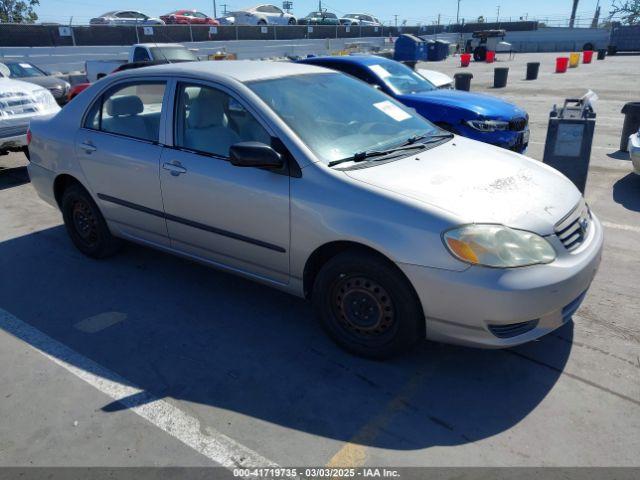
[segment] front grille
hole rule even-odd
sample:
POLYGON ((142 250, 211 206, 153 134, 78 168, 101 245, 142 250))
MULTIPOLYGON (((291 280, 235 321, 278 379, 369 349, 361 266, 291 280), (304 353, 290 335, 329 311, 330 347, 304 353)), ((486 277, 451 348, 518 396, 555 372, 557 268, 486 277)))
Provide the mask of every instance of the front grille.
POLYGON ((591 215, 586 202, 582 199, 578 205, 562 220, 554 227, 554 231, 561 242, 567 250, 571 251, 576 249, 584 242, 589 230, 591 222, 591 215))
POLYGON ((492 334, 501 339, 511 338, 528 332, 534 329, 538 323, 538 319, 528 321, 510 324, 504 324, 500 325, 496 324, 490 324, 488 327, 492 334))
POLYGON ((509 121, 509 129, 513 131, 520 131, 524 130, 527 126, 528 122, 526 118, 516 118, 509 121))

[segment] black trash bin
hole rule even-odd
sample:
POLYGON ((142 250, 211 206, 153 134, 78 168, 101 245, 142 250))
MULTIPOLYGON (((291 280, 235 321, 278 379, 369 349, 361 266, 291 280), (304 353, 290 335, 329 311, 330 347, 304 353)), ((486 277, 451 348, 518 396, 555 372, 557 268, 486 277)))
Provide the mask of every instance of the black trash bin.
POLYGON ((473 74, 469 72, 458 73, 454 74, 455 86, 455 90, 470 91, 471 79, 473 78, 473 74))
POLYGON ((506 87, 509 69, 508 67, 498 67, 494 69, 494 88, 502 88, 506 87))
POLYGON ((621 112, 625 115, 619 149, 624 152, 628 151, 628 139, 630 135, 638 131, 640 127, 640 102, 629 102, 624 105, 621 112))
POLYGON ((597 54, 597 60, 604 60, 606 56, 607 50, 608 49, 598 49, 597 54))
POLYGON ((537 79, 539 71, 540 63, 541 62, 528 62, 527 65, 526 76, 526 80, 533 80, 537 79))

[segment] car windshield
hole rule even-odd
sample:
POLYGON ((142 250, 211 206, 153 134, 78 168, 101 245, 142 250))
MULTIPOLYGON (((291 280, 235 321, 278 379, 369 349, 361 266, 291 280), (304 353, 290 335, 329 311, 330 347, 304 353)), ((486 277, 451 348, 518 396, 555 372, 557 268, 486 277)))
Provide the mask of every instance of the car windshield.
POLYGON ((150 50, 154 60, 165 60, 169 62, 180 61, 197 61, 198 59, 193 52, 187 49, 178 47, 151 47, 150 50))
POLYGON ((368 65, 368 68, 397 95, 409 94, 434 90, 437 88, 434 85, 408 67, 398 62, 386 62, 383 64, 376 64, 368 65))
POLYGON ((344 18, 348 18, 359 19, 361 18, 361 15, 357 14, 346 14, 344 18))
POLYGON ((249 86, 300 138, 318 158, 327 163, 353 156, 358 153, 391 148, 404 144, 409 138, 437 135, 443 132, 414 112, 406 108, 381 92, 349 76, 338 73, 317 73, 250 82, 249 86))
POLYGON ((47 76, 44 72, 33 65, 28 63, 5 63, 10 72, 10 77, 15 78, 21 78, 38 77, 47 76))

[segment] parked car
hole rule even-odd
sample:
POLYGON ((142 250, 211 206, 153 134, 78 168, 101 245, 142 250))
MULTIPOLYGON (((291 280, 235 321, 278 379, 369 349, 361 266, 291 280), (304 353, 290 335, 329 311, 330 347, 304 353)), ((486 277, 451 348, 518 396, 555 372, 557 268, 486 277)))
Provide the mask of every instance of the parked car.
POLYGON ((201 12, 193 10, 177 10, 161 16, 159 18, 167 24, 183 24, 206 25, 212 25, 214 26, 219 25, 218 21, 201 12))
POLYGON ((193 51, 180 44, 166 43, 143 43, 133 45, 129 48, 128 59, 113 59, 87 60, 85 63, 85 71, 88 79, 91 83, 115 71, 124 64, 136 62, 157 62, 155 61, 173 62, 198 61, 198 58, 193 51))
POLYGON ((382 26, 382 24, 377 18, 372 15, 368 14, 354 13, 349 13, 340 18, 339 20, 342 25, 346 25, 377 26, 382 26))
POLYGON ((298 19, 298 24, 303 25, 340 25, 338 18, 334 13, 323 11, 316 11, 309 13, 306 17, 298 19))
POLYGON ((338 57, 317 57, 300 60, 306 64, 320 66, 347 73, 376 87, 407 106, 412 108, 429 120, 444 129, 460 135, 521 153, 526 150, 529 140, 528 114, 517 106, 493 96, 448 89, 437 89, 432 83, 406 66, 398 62, 374 55, 355 55, 338 57))
POLYGON ((28 157, 27 142, 27 133, 30 121, 35 118, 54 114, 61 109, 48 89, 35 84, 0 76, 0 156, 12 151, 24 151, 28 157))
POLYGON ((604 230, 572 182, 554 169, 524 156, 446 132, 385 94, 347 75, 308 65, 278 62, 220 61, 160 65, 111 75, 94 85, 52 119, 32 120, 30 179, 36 191, 46 201, 61 210, 69 238, 82 253, 100 259, 116 252, 122 238, 193 259, 311 300, 328 333, 342 346, 359 355, 382 357, 403 352, 423 337, 481 347, 508 347, 539 338, 566 323, 583 300, 599 264, 604 230))
POLYGON ((0 76, 7 76, 10 78, 20 80, 38 85, 45 88, 51 92, 58 104, 63 105, 66 101, 67 95, 71 85, 65 80, 49 74, 32 63, 24 61, 9 61, 3 60, 0 64, 0 76))
POLYGON ((122 10, 120 11, 111 11, 103 14, 90 20, 90 25, 162 25, 165 23, 159 18, 155 18, 138 11, 128 11, 122 10))
POLYGON ((217 20, 223 25, 297 25, 297 20, 293 15, 285 12, 280 8, 274 5, 268 4, 264 4, 241 10, 231 12, 217 20))
POLYGON ((432 84, 435 88, 442 89, 454 89, 454 79, 448 75, 441 72, 432 70, 424 69, 417 69, 417 73, 423 77, 432 84))

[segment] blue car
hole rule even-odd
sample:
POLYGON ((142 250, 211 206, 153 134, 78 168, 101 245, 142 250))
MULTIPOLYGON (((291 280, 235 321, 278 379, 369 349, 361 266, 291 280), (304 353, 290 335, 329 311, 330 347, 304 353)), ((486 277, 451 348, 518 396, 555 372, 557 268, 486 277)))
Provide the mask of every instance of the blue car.
POLYGON ((438 89, 424 78, 403 64, 381 57, 370 55, 355 55, 349 56, 307 58, 299 62, 329 68, 351 75, 364 81, 383 91, 405 105, 412 108, 429 120, 444 129, 466 137, 521 153, 526 150, 529 140, 528 115, 525 111, 510 103, 489 95, 446 89, 438 89))

